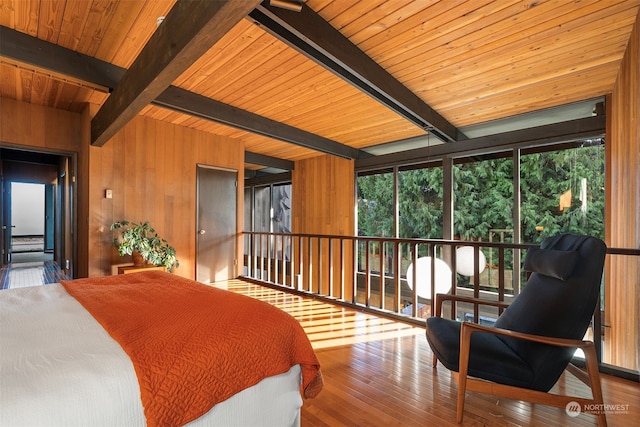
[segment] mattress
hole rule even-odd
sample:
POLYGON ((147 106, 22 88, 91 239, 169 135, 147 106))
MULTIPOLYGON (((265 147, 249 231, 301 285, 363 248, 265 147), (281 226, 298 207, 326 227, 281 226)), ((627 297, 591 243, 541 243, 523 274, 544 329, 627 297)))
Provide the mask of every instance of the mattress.
MULTIPOLYGON (((145 426, 146 422, 140 397, 140 389, 132 363, 127 355, 94 318, 59 284, 46 285, 0 291, 0 400, 0 425, 21 426, 45 425, 50 426, 145 426)), ((296 364, 286 373, 266 378, 257 384, 238 393, 213 407, 208 413, 188 424, 190 426, 216 425, 231 426, 299 426, 301 368, 296 364)))

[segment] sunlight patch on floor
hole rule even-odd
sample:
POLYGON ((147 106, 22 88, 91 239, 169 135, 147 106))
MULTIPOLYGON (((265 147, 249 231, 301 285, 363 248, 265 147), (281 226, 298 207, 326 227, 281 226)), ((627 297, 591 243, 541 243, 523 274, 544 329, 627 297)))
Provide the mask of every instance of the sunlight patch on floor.
POLYGON ((297 319, 306 332, 313 347, 317 349, 390 339, 407 336, 424 335, 424 329, 396 322, 369 314, 355 311, 316 300, 306 298, 239 280, 211 284, 215 287, 227 290, 267 302, 287 312, 297 319))

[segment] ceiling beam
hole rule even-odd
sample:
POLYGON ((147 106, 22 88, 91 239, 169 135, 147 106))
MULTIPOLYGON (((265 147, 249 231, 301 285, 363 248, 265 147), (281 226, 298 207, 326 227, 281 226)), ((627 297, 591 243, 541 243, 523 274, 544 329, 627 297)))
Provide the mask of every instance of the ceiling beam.
POLYGON ((221 0, 214 1, 202 0, 178 0, 130 67, 125 73, 115 89, 91 121, 91 133, 92 145, 102 146, 172 83, 178 77, 228 32, 256 6, 259 0, 245 1, 221 0))
POLYGON ((97 59, 54 44, 4 26, 0 26, 0 57, 26 64, 35 68, 71 77, 78 80, 109 89, 115 88, 127 69, 125 69, 97 59))
POLYGON ((516 148, 524 148, 536 145, 547 145, 600 136, 604 135, 606 130, 606 116, 595 116, 546 125, 485 136, 447 144, 443 144, 373 157, 356 161, 355 168, 359 170, 374 169, 378 167, 385 167, 423 163, 429 161, 439 160, 446 156, 459 157, 507 151, 516 148))
POLYGON ((254 10, 248 16, 273 35, 329 70, 407 119, 425 131, 430 131, 444 141, 465 140, 466 136, 420 98, 395 78, 310 8, 304 4, 301 11, 297 12, 270 6, 269 1, 265 0, 254 10))
POLYGON ((231 126, 258 134, 301 146, 317 151, 349 159, 366 158, 371 155, 349 146, 264 117, 176 87, 173 86, 167 89, 154 100, 152 104, 231 126))
POLYGON ((280 169, 289 171, 294 170, 295 162, 274 157, 252 152, 245 151, 245 163, 247 163, 280 169))
MULTIPOLYGON (((303 130, 281 123, 257 115, 170 85, 166 90, 150 103, 169 109, 250 132, 339 157, 351 159, 364 158, 371 155, 365 152, 303 130)), ((0 56, 43 70, 60 74, 111 90, 117 86, 127 70, 100 60, 5 27, 0 26, 0 56)))
POLYGON ((259 171, 255 171, 245 170, 245 178, 244 185, 245 187, 252 186, 261 186, 273 184, 290 184, 292 179, 292 172, 287 172, 276 174, 264 174, 259 171))

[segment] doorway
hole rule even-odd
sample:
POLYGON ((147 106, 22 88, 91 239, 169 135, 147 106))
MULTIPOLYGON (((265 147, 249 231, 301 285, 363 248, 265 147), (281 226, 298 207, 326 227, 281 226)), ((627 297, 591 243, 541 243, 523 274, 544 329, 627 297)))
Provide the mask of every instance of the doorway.
POLYGON ((237 171, 233 171, 198 165, 197 173, 196 266, 196 280, 203 283, 207 283, 236 278, 237 219, 237 171))
POLYGON ((73 277, 75 246, 73 239, 74 211, 72 203, 75 190, 74 175, 74 155, 39 152, 3 147, 0 151, 0 187, 2 191, 0 199, 0 289, 46 284, 73 277))
POLYGON ((42 261, 53 261, 53 224, 54 208, 52 196, 50 197, 52 185, 48 184, 18 182, 14 181, 11 185, 10 195, 11 199, 9 203, 11 207, 10 220, 11 226, 9 248, 9 261, 11 264, 42 261))

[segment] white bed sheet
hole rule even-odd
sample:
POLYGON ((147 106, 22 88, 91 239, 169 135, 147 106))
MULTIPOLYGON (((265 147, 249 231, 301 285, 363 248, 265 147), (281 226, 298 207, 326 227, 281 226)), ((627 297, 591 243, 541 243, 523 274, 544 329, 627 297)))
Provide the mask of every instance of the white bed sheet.
MULTIPOLYGON (((118 343, 112 339, 94 318, 59 284, 40 286, 0 291, 0 426, 145 426, 145 421, 138 383, 132 363, 118 343)), ((268 378, 213 407, 210 412, 187 425, 193 427, 208 425, 225 426, 299 426, 299 410, 303 403, 300 394, 301 371, 297 364, 286 373, 268 378)))

